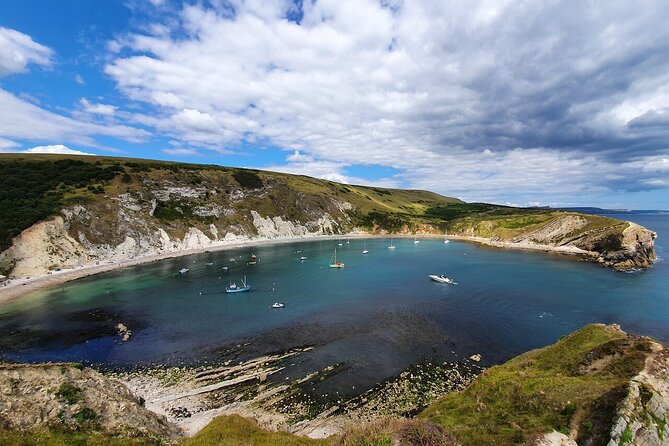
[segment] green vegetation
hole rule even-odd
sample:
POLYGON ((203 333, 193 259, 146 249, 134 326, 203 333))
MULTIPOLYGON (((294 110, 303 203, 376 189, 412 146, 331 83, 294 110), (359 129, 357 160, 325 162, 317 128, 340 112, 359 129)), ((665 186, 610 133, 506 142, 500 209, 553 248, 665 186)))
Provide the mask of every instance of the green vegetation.
POLYGON ((98 432, 87 430, 73 430, 53 427, 48 429, 47 428, 35 429, 30 431, 0 430, 0 445, 23 446, 161 446, 165 444, 164 440, 152 438, 138 438, 116 437, 111 436, 98 432))
POLYGON ((285 432, 270 432, 262 429, 253 421, 236 415, 231 416, 222 416, 215 419, 194 436, 183 441, 182 446, 235 446, 242 445, 265 446, 301 446, 334 445, 333 440, 315 440, 290 434, 285 432))
POLYGON ((82 410, 74 414, 73 417, 79 424, 82 424, 88 421, 91 421, 96 419, 97 417, 97 413, 93 410, 89 408, 83 408, 82 410))
POLYGON ((103 168, 90 162, 73 159, 57 159, 53 161, 34 161, 30 159, 19 158, 7 160, 3 157, 0 161, 0 252, 10 247, 12 238, 35 223, 52 215, 62 206, 65 197, 76 193, 81 189, 91 188, 91 192, 97 193, 104 192, 103 185, 115 177, 122 168, 117 164, 103 168))
POLYGON ((504 364, 487 370, 464 391, 450 394, 439 400, 422 413, 421 417, 441 425, 466 445, 509 445, 517 443, 521 436, 528 438, 535 434, 554 430, 569 432, 574 421, 589 423, 589 432, 579 432, 579 440, 585 441, 592 437, 594 444, 601 444, 602 437, 608 435, 616 401, 622 397, 629 379, 643 368, 646 353, 638 345, 647 341, 632 339, 612 328, 596 325, 589 325, 548 347, 526 353, 504 364))
POLYGON ((252 171, 246 170, 238 170, 233 173, 234 179, 238 182, 241 187, 248 189, 255 189, 263 187, 263 183, 261 178, 257 174, 252 171))
POLYGON ((65 402, 71 405, 76 403, 83 399, 82 390, 68 382, 63 382, 55 393, 55 394, 60 400, 65 402))

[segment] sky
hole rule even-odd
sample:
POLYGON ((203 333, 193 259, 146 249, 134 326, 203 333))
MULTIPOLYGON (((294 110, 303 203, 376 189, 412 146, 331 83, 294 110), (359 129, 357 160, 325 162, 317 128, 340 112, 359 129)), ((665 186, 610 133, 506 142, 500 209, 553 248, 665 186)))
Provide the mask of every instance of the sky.
POLYGON ((654 1, 360 0, 114 0, 96 2, 76 0, 3 0, 0 4, 0 152, 77 153, 157 159, 256 168, 308 175, 347 183, 429 190, 467 200, 526 206, 590 206, 669 210, 669 1, 654 1))

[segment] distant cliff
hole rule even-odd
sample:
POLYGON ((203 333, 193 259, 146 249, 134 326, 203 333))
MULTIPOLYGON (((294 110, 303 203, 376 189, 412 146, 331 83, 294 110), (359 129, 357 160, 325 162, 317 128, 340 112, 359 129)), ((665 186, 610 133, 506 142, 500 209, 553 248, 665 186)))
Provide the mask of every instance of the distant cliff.
POLYGON ((623 269, 649 267, 654 258, 653 233, 639 226, 607 218, 539 209, 526 209, 465 202, 425 191, 389 189, 348 185, 296 175, 213 166, 113 158, 0 154, 0 273, 12 277, 36 276, 52 270, 99 264, 196 248, 206 248, 237 241, 326 234, 341 234, 356 230, 374 233, 431 234, 454 234, 513 244, 518 247, 529 242, 549 247, 570 246, 588 252, 590 257, 612 267, 623 269))

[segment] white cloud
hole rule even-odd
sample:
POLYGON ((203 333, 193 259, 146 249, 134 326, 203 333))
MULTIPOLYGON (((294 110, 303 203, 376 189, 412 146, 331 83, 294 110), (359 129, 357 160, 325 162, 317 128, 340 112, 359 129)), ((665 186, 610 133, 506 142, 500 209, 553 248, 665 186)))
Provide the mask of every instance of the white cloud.
POLYGON ((0 137, 18 140, 41 141, 51 141, 56 140, 67 141, 88 146, 99 146, 94 137, 98 135, 115 137, 134 142, 141 142, 146 139, 149 134, 147 131, 126 125, 114 123, 98 123, 81 119, 77 119, 52 112, 21 99, 4 90, 0 89, 0 137))
POLYGON ((60 144, 54 145, 37 146, 21 152, 22 153, 45 154, 57 154, 80 155, 95 155, 93 154, 71 149, 64 145, 60 144))
POLYGON ((24 72, 28 64, 33 63, 44 66, 51 66, 52 50, 32 40, 30 36, 9 28, 0 27, 0 76, 24 72))
POLYGON ((663 42, 669 41, 669 12, 660 1, 647 3, 642 10, 630 3, 606 4, 584 2, 573 4, 484 0, 464 3, 428 1, 396 2, 325 0, 304 3, 300 24, 284 18, 290 2, 279 0, 268 2, 234 2, 235 15, 198 4, 185 5, 177 21, 149 24, 146 33, 120 36, 108 47, 118 53, 104 69, 129 98, 154 106, 155 114, 134 114, 130 119, 184 143, 214 149, 244 142, 269 144, 292 151, 285 165, 269 166, 280 170, 351 182, 343 172, 352 164, 378 164, 406 172, 390 182, 493 201, 514 193, 533 201, 548 195, 649 186, 644 175, 624 166, 644 156, 668 156, 669 127, 659 125, 669 85, 669 61, 664 56, 663 42), (630 121, 653 110, 654 129, 633 128, 630 121), (124 48, 136 52, 135 56, 119 52, 124 48))
POLYGON ((90 103, 86 98, 81 98, 80 103, 86 113, 90 113, 94 114, 110 116, 114 115, 118 107, 112 105, 96 103, 90 103))
POLYGON ((163 149, 160 151, 166 154, 177 156, 186 156, 201 155, 196 150, 185 148, 180 148, 176 147, 178 148, 169 148, 163 149))
POLYGON ((82 76, 80 74, 76 74, 74 78, 75 82, 80 85, 85 85, 86 83, 82 76))
POLYGON ((2 138, 0 138, 0 152, 8 152, 12 149, 19 146, 19 144, 15 142, 8 139, 2 138))

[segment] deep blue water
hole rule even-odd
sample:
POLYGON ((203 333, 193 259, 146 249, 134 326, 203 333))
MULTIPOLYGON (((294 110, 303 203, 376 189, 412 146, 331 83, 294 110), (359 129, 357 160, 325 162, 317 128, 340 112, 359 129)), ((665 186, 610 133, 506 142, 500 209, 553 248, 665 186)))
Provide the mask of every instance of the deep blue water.
POLYGON ((416 246, 411 239, 395 239, 396 250, 388 250, 389 239, 367 239, 368 255, 362 255, 363 240, 352 240, 338 249, 338 256, 347 266, 340 270, 327 268, 336 241, 306 242, 230 250, 161 261, 82 279, 28 296, 0 308, 0 358, 15 361, 58 360, 88 362, 107 367, 128 367, 158 363, 173 364, 215 362, 231 357, 243 358, 303 345, 316 345, 314 350, 297 358, 297 364, 283 373, 295 377, 335 363, 344 365, 344 371, 329 381, 331 388, 365 388, 428 356, 451 360, 481 352, 484 365, 500 362, 532 348, 544 346, 589 322, 618 323, 626 330, 669 342, 669 255, 669 215, 623 215, 657 232, 656 251, 660 260, 649 270, 633 273, 622 273, 560 255, 488 248, 467 242, 424 240, 416 246), (227 296, 223 291, 230 280, 238 282, 245 274, 253 291, 227 296), (134 332, 130 342, 121 343, 114 327, 120 321, 134 332), (426 275, 442 273, 454 278, 459 284, 447 285, 429 281, 426 275), (255 266, 244 265, 253 251, 261 261, 255 266), (286 309, 269 308, 274 301, 286 302, 286 309), (191 268, 188 274, 177 274, 182 267, 191 268), (304 263, 297 260, 302 254, 309 257, 304 263), (228 263, 233 255, 239 262, 228 263), (229 273, 220 269, 229 264, 229 273))

